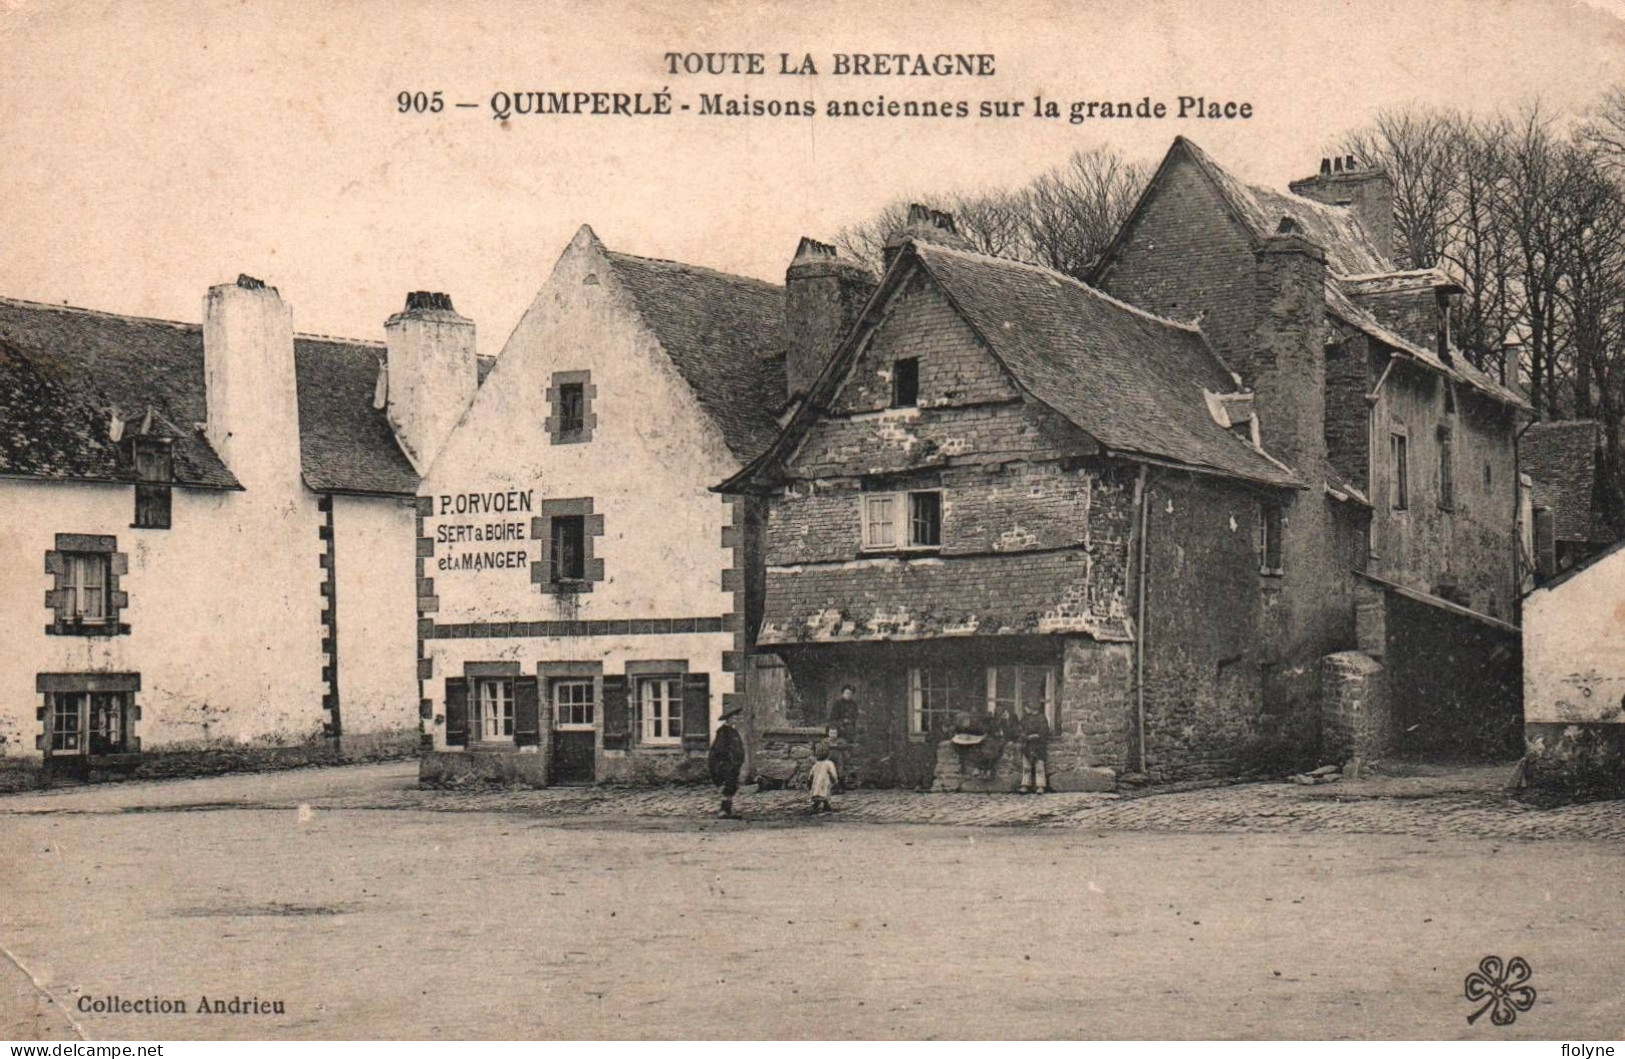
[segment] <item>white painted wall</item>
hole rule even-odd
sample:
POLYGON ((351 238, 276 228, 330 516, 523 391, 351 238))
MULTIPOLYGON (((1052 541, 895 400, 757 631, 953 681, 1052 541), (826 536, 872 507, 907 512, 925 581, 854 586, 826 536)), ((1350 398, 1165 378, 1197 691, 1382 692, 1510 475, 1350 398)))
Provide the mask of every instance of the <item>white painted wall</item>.
POLYGON ((1526 597, 1523 614, 1525 720, 1529 722, 1625 724, 1625 548, 1609 554, 1577 574, 1550 587, 1537 589, 1526 597))
POLYGON ((337 645, 341 727, 345 737, 418 731, 418 692, 416 679, 415 512, 410 498, 339 496, 333 498, 338 630, 337 645))
POLYGON ((0 629, 0 754, 37 759, 35 736, 44 731, 35 709, 44 704, 34 679, 41 672, 139 672, 141 719, 134 727, 144 752, 237 743, 292 744, 322 734, 320 516, 314 495, 173 490, 172 529, 133 529, 133 486, 2 479, 0 488, 0 629), (119 580, 130 602, 120 616, 132 629, 126 636, 92 637, 46 635, 53 614, 44 604, 54 580, 43 564, 58 532, 115 535, 119 551, 128 554, 129 572, 119 580))
MULTIPOLYGON (((424 520, 430 537, 440 525, 512 521, 524 523, 525 540, 500 544, 438 545, 425 573, 435 578, 436 624, 720 616, 733 610, 733 595, 720 587, 733 553, 721 546, 723 528, 732 520, 730 506, 708 488, 739 469, 719 431, 699 407, 688 385, 661 350, 588 229, 583 229, 572 242, 516 328, 462 423, 444 446, 419 492, 435 500, 435 513, 424 520), (605 580, 569 602, 540 591, 525 568, 440 572, 435 561, 462 548, 523 549, 531 562, 542 559, 543 543, 529 539, 530 522, 544 500, 592 497, 606 532, 594 540, 594 557, 604 560, 605 580), (544 425, 551 412, 546 395, 554 371, 590 371, 596 429, 587 443, 554 445, 544 425), (532 494, 533 512, 472 517, 440 514, 441 495, 512 490, 532 494)), ((734 675, 721 672, 721 652, 733 648, 732 632, 705 634, 429 641, 436 668, 424 691, 442 714, 445 676, 459 674, 464 661, 518 660, 530 674, 539 660, 602 660, 606 674, 623 672, 626 659, 691 658, 691 671, 711 673, 713 719, 723 694, 734 690, 734 675)))

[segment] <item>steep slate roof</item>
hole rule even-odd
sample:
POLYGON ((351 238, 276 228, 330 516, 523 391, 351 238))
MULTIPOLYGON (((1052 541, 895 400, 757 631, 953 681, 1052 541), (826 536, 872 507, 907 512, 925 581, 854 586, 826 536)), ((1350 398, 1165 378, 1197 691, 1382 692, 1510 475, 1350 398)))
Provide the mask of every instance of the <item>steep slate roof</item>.
POLYGON ((671 261, 639 257, 607 250, 603 252, 636 302, 643 317, 709 417, 717 424, 731 453, 744 464, 750 462, 771 444, 780 429, 775 414, 785 396, 784 353, 786 345, 784 288, 771 283, 671 261))
MULTIPOLYGON (((134 424, 153 408, 157 433, 172 435, 176 483, 207 488, 241 488, 197 427, 207 416, 201 326, 0 298, 0 413, 6 424, 0 435, 0 475, 66 480, 134 481, 134 469, 122 464, 107 431, 112 410, 134 424)), ((382 345, 298 334, 294 341, 300 416, 302 472, 307 484, 314 490, 414 494, 418 478, 396 443, 383 412, 371 407, 382 345)))
POLYGON ((918 259, 1022 388, 1113 451, 1167 459, 1195 468, 1279 486, 1302 485, 1289 469, 1214 421, 1203 392, 1232 393, 1238 386, 1197 329, 1154 317, 1050 269, 928 243, 913 244, 918 259))
POLYGON ((1591 420, 1542 422, 1531 425, 1523 435, 1519 446, 1520 470, 1532 478, 1534 503, 1553 510, 1556 538, 1565 541, 1607 541, 1611 536, 1605 532, 1597 537, 1593 511, 1597 474, 1596 457, 1600 436, 1599 423, 1591 420))
POLYGON ((1189 155, 1209 177, 1255 238, 1262 239, 1274 233, 1283 215, 1292 214, 1306 237, 1324 250, 1329 268, 1342 275, 1364 275, 1392 271, 1392 265, 1374 246, 1352 210, 1320 203, 1304 197, 1242 182, 1221 167, 1193 142, 1181 136, 1175 139, 1175 148, 1183 146, 1189 155))

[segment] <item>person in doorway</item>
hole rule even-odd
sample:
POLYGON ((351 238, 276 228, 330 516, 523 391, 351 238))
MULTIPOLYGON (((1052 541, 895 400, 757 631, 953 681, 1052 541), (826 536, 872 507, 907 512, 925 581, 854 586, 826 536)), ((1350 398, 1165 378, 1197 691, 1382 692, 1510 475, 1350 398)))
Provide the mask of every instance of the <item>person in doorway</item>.
POLYGON ((1040 703, 1029 703, 1025 707, 1020 723, 1022 775, 1019 793, 1045 793, 1047 789, 1047 751, 1051 728, 1040 703))
POLYGON ((719 813, 722 818, 739 819, 733 808, 733 799, 738 790, 740 774, 744 764, 746 755, 743 739, 731 720, 743 711, 741 706, 723 713, 718 728, 713 739, 708 758, 708 769, 712 783, 721 788, 721 803, 719 813))
POLYGON ((813 813, 831 812, 833 808, 829 799, 838 780, 838 772, 835 764, 830 759, 830 749, 825 745, 820 743, 815 752, 816 760, 810 772, 810 783, 813 813))
POLYGON ((853 685, 844 685, 831 707, 828 728, 830 757, 838 776, 836 783, 837 789, 845 789, 842 785, 849 773, 849 751, 856 746, 860 709, 853 685))

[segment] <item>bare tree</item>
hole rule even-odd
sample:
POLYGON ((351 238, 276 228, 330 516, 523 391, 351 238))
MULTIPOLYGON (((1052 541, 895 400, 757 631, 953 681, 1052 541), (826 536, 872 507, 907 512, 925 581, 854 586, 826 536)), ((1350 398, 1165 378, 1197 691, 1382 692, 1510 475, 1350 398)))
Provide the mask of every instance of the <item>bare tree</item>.
POLYGON ((1459 156, 1464 120, 1455 113, 1434 109, 1393 109, 1379 112, 1371 127, 1344 136, 1336 154, 1354 154, 1365 164, 1385 169, 1395 186, 1396 261, 1404 268, 1420 269, 1434 267, 1443 255, 1453 222, 1458 181, 1462 168, 1459 156))

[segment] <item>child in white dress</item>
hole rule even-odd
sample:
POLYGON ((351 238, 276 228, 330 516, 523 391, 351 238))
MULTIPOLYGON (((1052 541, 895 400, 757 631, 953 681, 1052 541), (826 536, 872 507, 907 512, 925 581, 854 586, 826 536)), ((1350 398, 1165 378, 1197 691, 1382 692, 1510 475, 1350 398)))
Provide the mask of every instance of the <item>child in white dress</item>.
POLYGON ((810 772, 810 785, 812 797, 812 807, 814 812, 828 812, 832 810, 830 796, 838 780, 838 773, 834 762, 830 760, 830 752, 826 746, 820 745, 815 751, 816 760, 810 772))

